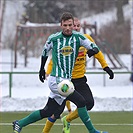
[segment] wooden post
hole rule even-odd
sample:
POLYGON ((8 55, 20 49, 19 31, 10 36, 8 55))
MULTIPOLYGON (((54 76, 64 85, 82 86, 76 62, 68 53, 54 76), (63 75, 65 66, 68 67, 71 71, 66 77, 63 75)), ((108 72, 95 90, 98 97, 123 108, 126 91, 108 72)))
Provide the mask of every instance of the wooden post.
POLYGON ((17 25, 16 35, 15 40, 14 53, 14 68, 18 67, 17 66, 17 49, 18 37, 18 30, 19 26, 17 25))

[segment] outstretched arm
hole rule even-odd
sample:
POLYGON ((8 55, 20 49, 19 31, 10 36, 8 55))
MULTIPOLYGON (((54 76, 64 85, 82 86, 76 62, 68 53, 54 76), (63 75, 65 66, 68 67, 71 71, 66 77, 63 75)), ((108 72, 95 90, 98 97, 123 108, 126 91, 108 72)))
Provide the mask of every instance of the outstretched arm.
MULTIPOLYGON (((113 79, 114 78, 114 74, 112 70, 111 70, 106 62, 105 58, 104 60, 104 55, 103 54, 99 49, 97 46, 97 45, 92 44, 91 46, 94 48, 88 50, 87 53, 89 57, 90 57, 94 55, 94 57, 98 60, 102 67, 104 71, 106 71, 109 75, 110 77, 108 78, 113 79)), ((84 35, 91 41, 95 43, 95 42, 91 36, 87 34, 84 35)))

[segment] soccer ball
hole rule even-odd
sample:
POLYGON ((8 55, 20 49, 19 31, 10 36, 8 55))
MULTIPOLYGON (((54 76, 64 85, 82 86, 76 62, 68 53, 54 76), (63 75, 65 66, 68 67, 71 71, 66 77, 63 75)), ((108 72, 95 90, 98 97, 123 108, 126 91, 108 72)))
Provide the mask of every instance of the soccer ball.
POLYGON ((60 95, 61 93, 61 95, 66 97, 73 93, 74 91, 74 86, 72 82, 68 80, 64 80, 60 82, 57 86, 57 88, 60 95))

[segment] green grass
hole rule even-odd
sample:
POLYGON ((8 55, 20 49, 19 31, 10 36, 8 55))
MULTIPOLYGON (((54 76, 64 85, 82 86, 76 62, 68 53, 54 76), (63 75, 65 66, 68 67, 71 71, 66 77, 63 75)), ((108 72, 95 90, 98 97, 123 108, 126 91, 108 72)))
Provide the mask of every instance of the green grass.
MULTIPOLYGON (((109 132, 110 133, 133 133, 133 112, 90 112, 90 116, 93 123, 96 128, 100 130, 104 130, 109 132)), ((31 112, 0 112, 0 133, 12 133, 12 128, 11 124, 14 120, 23 118, 24 117, 30 113, 31 112)), ((43 124, 45 123, 46 119, 44 119, 42 120, 37 122, 33 124, 23 128, 22 133, 41 133, 41 132, 43 128, 43 124)), ((77 119, 72 121, 71 126, 71 133, 88 133, 88 132, 83 124, 79 118, 77 119)), ((55 124, 52 128, 50 133, 61 133, 62 131, 62 125, 60 120, 57 120, 55 124)), ((65 115, 64 113, 63 115, 65 115)))

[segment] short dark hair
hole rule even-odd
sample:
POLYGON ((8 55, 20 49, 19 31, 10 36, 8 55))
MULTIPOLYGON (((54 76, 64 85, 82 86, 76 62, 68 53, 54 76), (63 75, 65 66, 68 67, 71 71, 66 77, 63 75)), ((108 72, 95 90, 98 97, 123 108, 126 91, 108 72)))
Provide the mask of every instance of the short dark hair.
POLYGON ((73 15, 69 12, 64 12, 61 17, 60 20, 60 22, 65 21, 71 19, 74 21, 74 19, 73 15))

